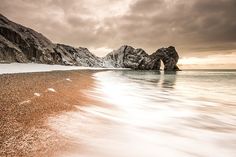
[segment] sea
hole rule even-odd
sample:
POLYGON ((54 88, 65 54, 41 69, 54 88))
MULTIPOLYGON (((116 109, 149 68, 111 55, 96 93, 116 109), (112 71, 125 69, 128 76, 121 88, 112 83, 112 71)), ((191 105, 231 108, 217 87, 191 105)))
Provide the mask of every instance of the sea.
POLYGON ((86 105, 78 106, 78 111, 72 111, 50 119, 50 125, 73 143, 75 147, 72 151, 68 151, 60 154, 60 156, 79 157, 236 157, 236 70, 186 70, 174 72, 150 71, 114 70, 116 71, 101 71, 93 73, 93 77, 95 81, 94 87, 83 92, 88 96, 102 103, 93 103, 86 105))

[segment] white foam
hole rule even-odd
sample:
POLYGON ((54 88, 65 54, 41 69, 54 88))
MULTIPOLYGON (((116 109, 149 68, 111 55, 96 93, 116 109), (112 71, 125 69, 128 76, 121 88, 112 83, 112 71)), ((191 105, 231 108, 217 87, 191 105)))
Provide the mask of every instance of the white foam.
POLYGON ((30 103, 32 101, 30 100, 27 100, 20 102, 19 105, 26 104, 26 103, 30 103))
POLYGON ((56 92, 56 90, 52 88, 48 88, 48 91, 52 92, 56 92))
POLYGON ((4 74, 19 73, 39 72, 56 71, 74 70, 96 70, 113 69, 119 69, 117 68, 100 68, 88 67, 76 66, 72 66, 54 65, 41 64, 31 63, 12 63, 10 64, 0 64, 0 74, 4 74))
POLYGON ((69 78, 66 78, 66 81, 72 82, 73 81, 69 78))
POLYGON ((234 106, 235 102, 235 97, 229 99, 231 95, 235 96, 234 77, 230 77, 219 86, 213 84, 220 78, 212 77, 208 77, 206 83, 201 79, 196 77, 197 73, 189 78, 181 73, 177 75, 165 75, 161 72, 161 76, 148 72, 143 76, 140 72, 135 74, 124 72, 117 72, 106 71, 93 74, 96 87, 89 89, 83 93, 96 100, 106 102, 106 106, 93 104, 87 104, 82 106, 78 106, 78 111, 66 112, 59 116, 50 118, 48 122, 50 126, 60 134, 73 142, 73 144, 78 144, 78 151, 71 151, 66 154, 61 153, 58 157, 73 157, 78 156, 95 157, 128 157, 132 156, 139 157, 153 156, 176 157, 204 156, 225 157, 234 157, 236 153, 235 146, 236 137, 235 130, 235 113, 234 106), (81 144, 84 149, 80 150, 81 144), (156 79, 156 81, 149 81, 156 79), (227 92, 223 92, 227 89, 227 92))
POLYGON ((38 97, 41 96, 39 93, 34 93, 34 95, 38 97))

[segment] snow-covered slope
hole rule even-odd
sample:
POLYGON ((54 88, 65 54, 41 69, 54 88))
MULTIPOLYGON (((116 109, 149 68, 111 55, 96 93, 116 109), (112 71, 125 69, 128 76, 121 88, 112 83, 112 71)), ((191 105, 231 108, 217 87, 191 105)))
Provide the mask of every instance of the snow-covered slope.
POLYGON ((43 64, 29 63, 11 63, 9 64, 0 64, 0 74, 4 74, 21 73, 38 72, 56 71, 76 70, 100 70, 109 69, 107 68, 98 68, 92 67, 74 66, 56 65, 43 64))
POLYGON ((74 47, 62 44, 57 44, 55 50, 61 54, 64 64, 71 65, 75 65, 89 67, 102 67, 102 62, 101 58, 98 57, 93 54, 86 48, 81 47, 77 48, 74 48, 74 47))

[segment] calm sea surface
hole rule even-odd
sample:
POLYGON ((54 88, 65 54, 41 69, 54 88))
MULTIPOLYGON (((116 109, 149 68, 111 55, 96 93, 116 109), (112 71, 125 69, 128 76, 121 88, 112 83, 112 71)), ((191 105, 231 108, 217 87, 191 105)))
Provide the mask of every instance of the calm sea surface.
POLYGON ((62 135, 71 140, 78 149, 61 154, 61 156, 106 157, 236 157, 236 71, 230 70, 194 70, 182 71, 175 73, 154 72, 146 71, 126 71, 106 71, 94 73, 95 82, 95 86, 92 90, 84 91, 90 97, 105 103, 103 105, 93 104, 89 104, 86 106, 78 107, 79 111, 69 112, 49 120, 52 127, 58 130, 62 135))

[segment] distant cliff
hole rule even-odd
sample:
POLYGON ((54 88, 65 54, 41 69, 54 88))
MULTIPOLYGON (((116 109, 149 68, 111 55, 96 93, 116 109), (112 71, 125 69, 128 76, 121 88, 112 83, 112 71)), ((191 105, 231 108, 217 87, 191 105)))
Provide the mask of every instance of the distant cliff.
POLYGON ((11 21, 7 19, 7 18, 0 14, 0 62, 15 62, 24 63, 31 62, 47 64, 53 64, 70 65, 91 67, 128 68, 139 70, 159 70, 161 65, 161 60, 164 64, 164 69, 169 71, 178 70, 177 64, 179 57, 177 52, 173 46, 167 48, 163 48, 159 49, 149 56, 144 50, 140 49, 134 49, 133 47, 125 45, 116 50, 113 51, 102 58, 98 57, 93 54, 86 48, 78 47, 80 48, 74 48, 74 47, 62 44, 57 44, 53 43, 43 35, 31 29, 18 24, 11 21))

